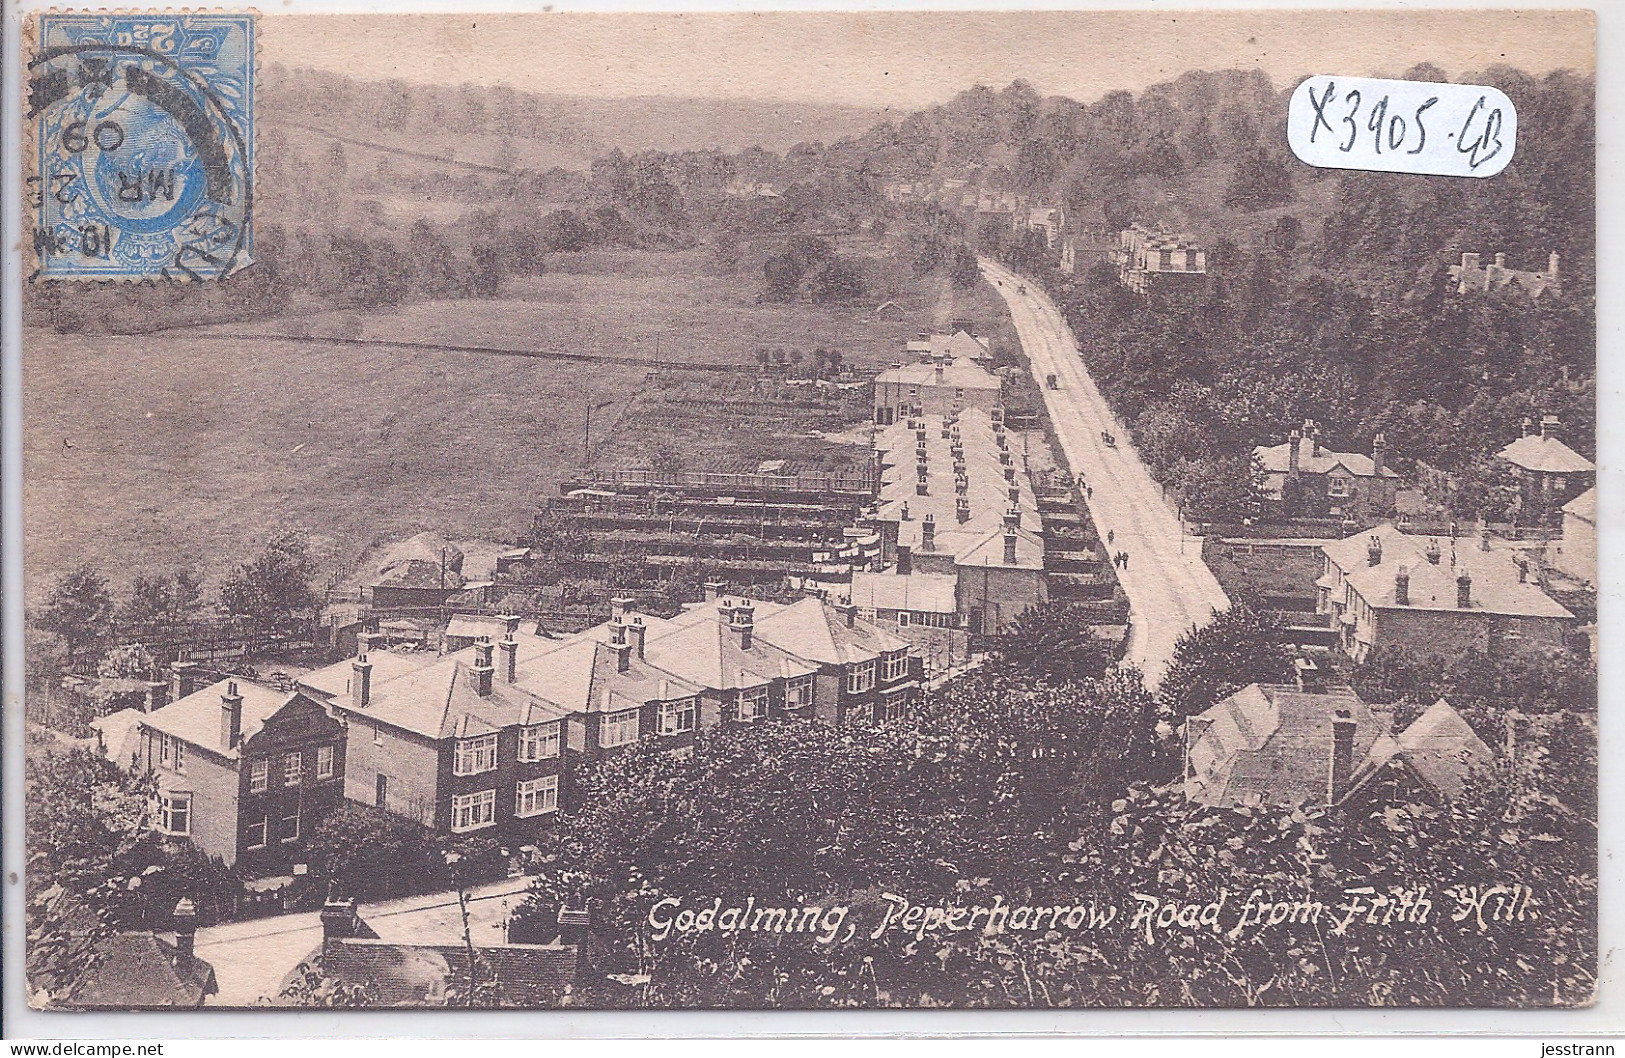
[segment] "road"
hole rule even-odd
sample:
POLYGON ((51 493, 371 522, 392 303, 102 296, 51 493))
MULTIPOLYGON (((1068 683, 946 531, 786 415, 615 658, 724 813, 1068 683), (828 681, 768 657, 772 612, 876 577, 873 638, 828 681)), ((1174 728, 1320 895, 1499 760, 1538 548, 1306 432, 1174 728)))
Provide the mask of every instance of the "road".
POLYGON ((1201 559, 1201 541, 1184 535, 1181 519, 1134 450, 1127 429, 1116 420, 1080 359, 1075 339, 1057 308, 1038 288, 996 262, 982 258, 981 269, 1007 303, 1070 470, 1094 490, 1087 506, 1102 544, 1111 533, 1108 553, 1127 552, 1128 567, 1117 572, 1130 604, 1130 628, 1127 659, 1143 670, 1149 687, 1158 684, 1178 638, 1192 627, 1206 624, 1215 612, 1230 607, 1224 591, 1201 559), (1104 444, 1102 430, 1115 434, 1116 448, 1104 444), (1055 374, 1059 389, 1048 390, 1045 376, 1055 374))
MULTIPOLYGON (((283 978, 316 949, 323 939, 319 913, 312 911, 228 923, 198 930, 195 942, 195 955, 214 966, 220 993, 208 1001, 211 1006, 254 1006, 262 996, 275 995, 283 978)), ((357 913, 383 940, 401 943, 462 943, 461 912, 454 892, 416 896, 360 906, 357 913)), ((509 913, 523 901, 531 878, 521 876, 470 889, 470 933, 477 946, 505 943, 505 926, 509 913)))

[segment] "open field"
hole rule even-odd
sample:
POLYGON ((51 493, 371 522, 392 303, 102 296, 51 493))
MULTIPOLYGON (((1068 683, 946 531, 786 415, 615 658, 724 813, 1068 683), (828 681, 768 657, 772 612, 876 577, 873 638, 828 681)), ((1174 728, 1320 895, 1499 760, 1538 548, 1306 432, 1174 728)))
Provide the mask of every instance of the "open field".
POLYGON ((30 329, 24 339, 24 481, 27 596, 36 601, 54 574, 86 560, 101 567, 120 589, 133 573, 189 566, 205 571, 212 585, 282 528, 307 529, 323 569, 347 574, 371 545, 429 529, 454 538, 512 539, 565 472, 581 465, 585 403, 614 402, 593 416, 593 459, 607 463, 642 457, 663 444, 691 465, 738 458, 838 459, 841 447, 807 437, 806 425, 764 417, 650 416, 695 387, 726 380, 729 401, 756 390, 756 349, 838 348, 854 366, 877 368, 898 358, 904 339, 930 324, 939 307, 936 285, 926 280, 903 299, 904 320, 875 322, 869 306, 758 305, 758 273, 727 270, 703 251, 594 253, 489 300, 422 303, 376 313, 330 313, 133 336, 77 336, 30 329), (739 367, 735 376, 670 371, 688 381, 666 400, 647 366, 570 362, 358 343, 357 339, 627 356, 739 367), (636 427, 654 417, 668 420, 659 438, 636 427))

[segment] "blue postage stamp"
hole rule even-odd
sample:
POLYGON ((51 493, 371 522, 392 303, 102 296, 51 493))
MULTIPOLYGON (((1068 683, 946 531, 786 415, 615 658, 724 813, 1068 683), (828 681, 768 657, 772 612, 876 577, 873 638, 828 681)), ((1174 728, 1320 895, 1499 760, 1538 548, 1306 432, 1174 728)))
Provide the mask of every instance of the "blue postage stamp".
POLYGON ((221 278, 249 264, 252 250, 253 104, 256 39, 253 13, 68 14, 39 15, 37 45, 28 67, 27 106, 32 145, 29 199, 34 208, 33 250, 40 279, 221 278))

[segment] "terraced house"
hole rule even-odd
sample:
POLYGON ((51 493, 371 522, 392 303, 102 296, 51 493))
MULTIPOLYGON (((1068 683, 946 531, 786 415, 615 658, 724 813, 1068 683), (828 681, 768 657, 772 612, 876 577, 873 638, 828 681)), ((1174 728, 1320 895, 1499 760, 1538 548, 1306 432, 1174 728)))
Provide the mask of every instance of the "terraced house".
POLYGON ((723 724, 746 724, 784 715, 815 717, 834 724, 870 722, 902 713, 915 693, 921 664, 906 642, 856 618, 856 608, 809 598, 788 605, 713 597, 668 620, 632 612, 626 600, 617 600, 611 621, 566 639, 548 639, 511 629, 495 644, 485 637, 466 650, 426 662, 370 652, 302 679, 306 691, 325 700, 348 729, 344 796, 412 818, 440 832, 465 833, 490 829, 523 838, 570 804, 573 776, 582 764, 646 738, 658 739, 671 753, 688 753, 697 731, 723 724))

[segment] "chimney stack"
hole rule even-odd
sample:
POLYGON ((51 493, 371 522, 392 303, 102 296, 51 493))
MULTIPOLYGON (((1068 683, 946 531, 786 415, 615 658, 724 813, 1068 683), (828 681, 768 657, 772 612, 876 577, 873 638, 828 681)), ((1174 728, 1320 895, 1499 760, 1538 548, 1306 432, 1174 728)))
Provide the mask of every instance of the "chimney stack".
POLYGON ((172 914, 175 936, 175 946, 179 955, 186 958, 194 958, 195 933, 197 926, 197 912, 195 904, 189 897, 183 896, 174 907, 172 914))
POLYGON ((1543 415, 1540 424, 1540 433, 1543 438, 1549 438, 1560 441, 1560 422, 1555 415, 1543 415))
POLYGON ((1471 600, 1471 589, 1472 579, 1469 572, 1464 568, 1456 578, 1457 592, 1457 608, 1470 608, 1471 600))
POLYGON ((1495 255, 1495 267, 1498 269, 1505 269, 1506 265, 1506 252, 1497 252, 1495 255))
POLYGON ((153 712, 164 707, 167 703, 169 686, 165 680, 155 679, 146 683, 147 690, 145 707, 147 712, 153 712))
POLYGON ((921 529, 921 551, 935 551, 935 523, 933 514, 927 513, 922 520, 921 529))
POLYGON ((1293 429, 1289 435, 1288 470, 1288 477, 1296 481, 1300 473, 1300 447, 1302 439, 1302 433, 1297 429, 1293 429))
POLYGON ((521 615, 510 613, 508 614, 500 615, 499 618, 504 624, 505 635, 511 637, 516 636, 522 619, 521 615))
POLYGON ((357 709, 366 709, 370 702, 370 679, 373 665, 364 653, 357 656, 352 663, 351 695, 353 704, 357 709))
POLYGON ((505 681, 510 684, 515 683, 517 678, 517 640, 511 632, 499 643, 502 657, 502 665, 505 681))
POLYGON ((1462 269, 1467 270, 1475 270, 1479 268, 1480 256, 1477 252, 1465 252, 1462 254, 1461 265, 1462 269))
POLYGON ((749 601, 741 599, 731 612, 728 625, 738 637, 740 650, 750 650, 753 642, 754 620, 754 607, 749 601))
POLYGON ((1017 533, 1014 528, 1007 526, 1004 531, 1003 542, 1003 557, 1005 565, 1015 565, 1017 561, 1017 533))
POLYGON ((704 598, 706 602, 716 602, 724 588, 724 582, 713 580, 704 583, 704 598))
POLYGON ((1395 603, 1399 606, 1409 606, 1409 587, 1410 579, 1407 566, 1401 565, 1395 575, 1395 603))
POLYGON ((1425 553, 1429 563, 1436 566, 1440 564, 1442 555, 1440 546, 1437 538, 1431 538, 1425 553))
POLYGON ((197 664, 182 658, 170 664, 170 702, 178 701, 196 691, 199 676, 197 664))
POLYGON ((342 940, 353 936, 357 926, 356 903, 353 898, 337 898, 330 896, 325 902, 320 914, 320 919, 323 935, 323 952, 330 951, 342 940))
POLYGON ((846 627, 851 628, 855 627, 857 607, 851 602, 849 597, 844 597, 835 607, 836 613, 843 618, 846 627))
POLYGON ((234 680, 230 680, 226 691, 222 696, 220 731, 220 741, 223 749, 235 748, 241 739, 241 728, 243 697, 239 692, 238 683, 234 680))
POLYGON ((620 617, 627 613, 632 607, 635 601, 631 598, 623 596, 618 596, 611 599, 611 614, 612 618, 620 617))
POLYGON ((362 656, 367 654, 370 650, 372 637, 369 632, 364 630, 357 633, 357 643, 356 656, 362 656))
POLYGON ((1374 567, 1380 565, 1382 561, 1383 551, 1381 540, 1376 535, 1372 535, 1369 539, 1367 553, 1369 566, 1374 567))
POLYGON ((626 626, 625 633, 633 656, 641 661, 645 655, 645 640, 647 628, 641 615, 632 615, 626 626))
POLYGON ((470 671, 474 681, 476 693, 483 697, 492 694, 494 669, 493 660, 493 647, 488 636, 481 636, 475 647, 475 662, 470 671))
POLYGON ((912 573, 911 548, 906 545, 899 545, 897 549, 896 566, 896 574, 905 576, 912 573))
POLYGON ((1386 438, 1382 432, 1378 432, 1373 439, 1372 458, 1374 475, 1380 478, 1385 470, 1386 458, 1386 438))
POLYGON ((1550 279, 1557 279, 1559 272, 1559 255, 1556 251, 1549 253, 1548 260, 1548 267, 1547 272, 1550 279))
POLYGON ((1338 708, 1333 719, 1333 744, 1328 783, 1328 803, 1337 804, 1347 791, 1352 775, 1356 728, 1357 724, 1348 708, 1338 708))

